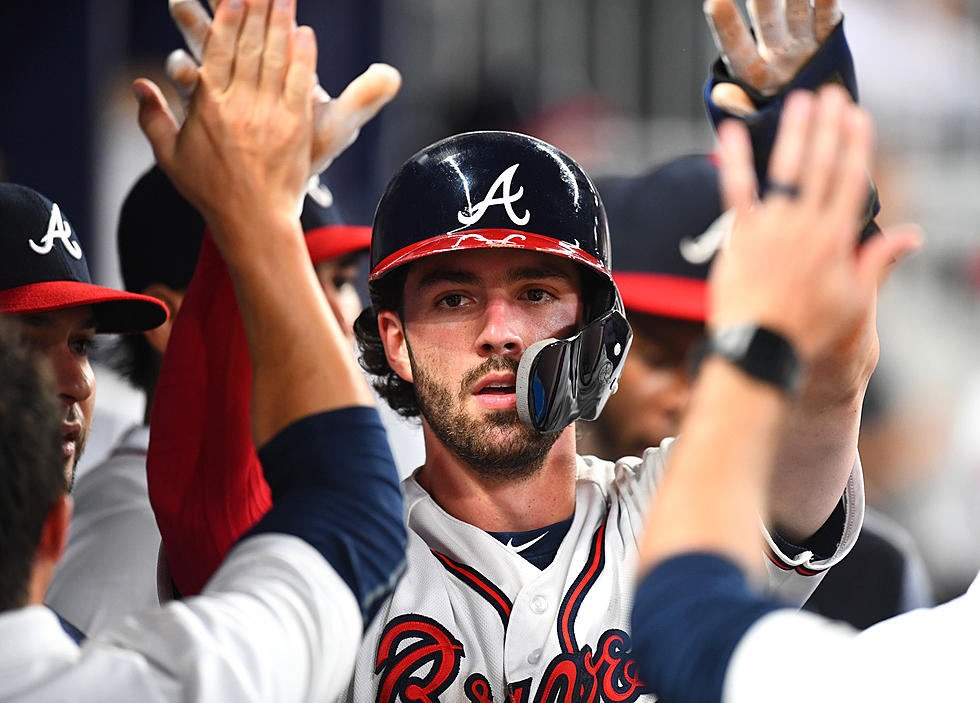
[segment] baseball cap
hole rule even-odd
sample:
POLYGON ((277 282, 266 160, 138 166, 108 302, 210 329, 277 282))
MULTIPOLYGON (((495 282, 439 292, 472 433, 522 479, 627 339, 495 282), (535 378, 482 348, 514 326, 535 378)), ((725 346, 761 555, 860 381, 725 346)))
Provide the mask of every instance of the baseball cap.
MULTIPOLYGON (((206 223, 194 207, 183 198, 160 167, 155 165, 140 177, 127 196, 122 207, 117 233, 117 244, 123 281, 127 291, 140 292, 153 283, 162 283, 176 290, 186 290, 192 278, 201 248, 206 223)), ((310 181, 300 220, 312 261, 316 263, 368 248, 370 244, 370 227, 346 225, 330 192, 317 178, 310 181)))
POLYGON ((318 177, 314 177, 309 184, 300 218, 311 260, 315 264, 325 260, 368 249, 371 242, 371 227, 346 224, 328 187, 321 183, 318 177))
POLYGON ((598 182, 597 187, 605 204, 615 259, 613 276, 628 311, 704 322, 707 315, 707 279, 711 263, 730 227, 729 217, 722 212, 717 166, 712 156, 697 154, 677 158, 646 174, 636 177, 609 178, 598 182))
POLYGON ((0 312, 7 314, 37 313, 87 305, 92 306, 97 331, 104 333, 124 333, 139 332, 155 328, 168 318, 167 308, 155 298, 121 291, 93 284, 81 245, 60 207, 36 191, 21 185, 0 182, 0 312))
POLYGON ((138 179, 124 200, 117 229, 117 247, 122 277, 126 290, 138 293, 156 282, 176 290, 185 290, 191 281, 200 251, 206 225, 201 215, 177 191, 168 178, 158 166, 153 166, 138 179))

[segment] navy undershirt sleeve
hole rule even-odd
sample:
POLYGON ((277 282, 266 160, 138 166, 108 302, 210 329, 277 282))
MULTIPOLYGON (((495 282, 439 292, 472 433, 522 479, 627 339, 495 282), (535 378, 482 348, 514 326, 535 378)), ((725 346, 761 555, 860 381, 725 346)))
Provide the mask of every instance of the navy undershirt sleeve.
POLYGON ((394 585, 404 566, 406 540, 400 484, 385 432, 375 408, 350 407, 305 417, 286 427, 257 452, 273 497, 273 507, 246 536, 272 532, 290 534, 301 538, 318 550, 353 591, 367 624, 394 585))
POLYGON ((72 623, 61 616, 58 612, 51 609, 56 616, 62 629, 76 644, 80 645, 86 640, 86 635, 77 627, 72 623))
POLYGON ((763 616, 783 606, 763 599, 750 590, 743 574, 734 563, 715 554, 705 553, 689 553, 662 562, 643 579, 636 593, 632 617, 633 651, 641 677, 657 695, 662 703, 718 703, 721 699, 725 674, 736 645, 751 625, 763 616))

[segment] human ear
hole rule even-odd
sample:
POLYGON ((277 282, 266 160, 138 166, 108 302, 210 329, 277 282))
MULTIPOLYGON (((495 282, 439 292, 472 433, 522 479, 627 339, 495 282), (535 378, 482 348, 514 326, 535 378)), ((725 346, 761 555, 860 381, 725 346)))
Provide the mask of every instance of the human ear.
POLYGON ((395 311, 383 310, 378 313, 378 328, 389 366, 404 380, 410 383, 414 382, 403 323, 395 311))

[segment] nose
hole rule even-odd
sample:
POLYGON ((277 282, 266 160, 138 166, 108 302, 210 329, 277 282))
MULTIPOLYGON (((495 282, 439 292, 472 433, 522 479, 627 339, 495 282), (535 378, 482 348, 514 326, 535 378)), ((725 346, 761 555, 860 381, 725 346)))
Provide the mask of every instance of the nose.
POLYGON ((55 380, 60 398, 67 405, 84 402, 92 395, 94 388, 94 379, 92 370, 87 358, 72 354, 67 348, 64 352, 58 354, 53 364, 55 380))
POLYGON ((523 340, 516 327, 518 321, 515 312, 506 300, 492 298, 488 303, 484 315, 483 326, 476 340, 477 352, 482 356, 491 356, 495 355, 504 356, 520 357, 525 348, 523 340))

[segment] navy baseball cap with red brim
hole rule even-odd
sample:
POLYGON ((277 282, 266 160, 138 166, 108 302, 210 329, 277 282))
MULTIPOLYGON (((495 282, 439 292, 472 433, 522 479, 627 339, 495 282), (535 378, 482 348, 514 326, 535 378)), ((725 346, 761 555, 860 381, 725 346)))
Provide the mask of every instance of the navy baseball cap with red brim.
POLYGON ((606 208, 613 251, 613 276, 627 311, 703 322, 707 317, 707 279, 711 263, 729 229, 728 218, 723 214, 719 189, 717 165, 711 155, 688 155, 676 159, 642 176, 613 178, 598 181, 597 186, 606 208))
POLYGON ((146 331, 162 324, 168 318, 168 310, 162 302, 152 297, 117 290, 93 284, 81 245, 60 207, 32 189, 3 182, 0 186, 0 313, 13 315, 38 313, 91 305, 97 331, 101 333, 129 333, 146 331))
POLYGON ((329 189, 317 180, 310 183, 300 217, 307 247, 313 264, 354 253, 368 250, 371 242, 371 228, 367 226, 358 226, 345 223, 329 189))

